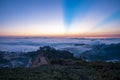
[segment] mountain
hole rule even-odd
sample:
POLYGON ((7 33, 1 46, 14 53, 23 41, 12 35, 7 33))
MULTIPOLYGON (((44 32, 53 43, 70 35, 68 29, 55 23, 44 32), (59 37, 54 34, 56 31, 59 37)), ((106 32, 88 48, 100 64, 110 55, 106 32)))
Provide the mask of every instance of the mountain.
POLYGON ((20 53, 14 52, 8 52, 0 51, 0 65, 1 69, 3 67, 8 67, 12 68, 19 67, 37 67, 43 65, 60 64, 74 64, 78 63, 77 64, 81 63, 81 61, 101 61, 112 62, 116 62, 120 61, 120 42, 119 44, 115 44, 105 45, 107 44, 92 45, 91 50, 88 50, 80 54, 80 57, 74 57, 74 54, 68 51, 64 50, 58 50, 52 47, 48 46, 40 47, 38 50, 29 52, 18 52, 20 53))
POLYGON ((0 55, 0 67, 12 67, 10 68, 19 67, 35 67, 43 65, 49 65, 53 60, 53 62, 58 60, 65 59, 74 59, 73 54, 67 51, 63 50, 57 50, 53 48, 48 46, 43 46, 45 47, 41 47, 36 51, 28 52, 26 52, 22 53, 24 52, 19 53, 13 52, 2 52, 1 50, 0 55))
MULTIPOLYGON (((117 62, 113 63, 109 60, 108 62, 101 61, 88 61, 82 60, 79 58, 74 57, 73 54, 67 51, 63 50, 57 50, 53 48, 48 46, 43 46, 45 47, 40 47, 37 51, 27 52, 15 53, 17 52, 0 52, 0 80, 120 80, 120 76, 118 75, 120 72, 120 62, 117 62)), ((105 51, 109 50, 117 53, 116 55, 118 55, 119 47, 118 46, 120 45, 113 45, 109 46, 105 45, 98 45, 92 49, 96 50, 95 51, 93 54, 91 49, 91 54, 96 55, 94 60, 96 59, 96 56, 98 59, 102 59, 98 57, 97 57, 99 50, 103 50, 105 51)), ((101 53, 100 51, 101 54, 99 55, 105 55, 105 53, 101 53)), ((109 54, 113 55, 112 53, 109 54)), ((89 55, 90 54, 86 55, 89 56, 89 55)), ((86 52, 85 54, 87 54, 86 52)), ((116 56, 112 56, 114 57, 116 56)))
POLYGON ((92 49, 84 52, 79 56, 82 58, 86 58, 88 60, 95 60, 93 61, 98 60, 104 61, 111 60, 120 60, 120 43, 118 44, 113 44, 107 45, 103 44, 99 45, 93 45, 92 49))

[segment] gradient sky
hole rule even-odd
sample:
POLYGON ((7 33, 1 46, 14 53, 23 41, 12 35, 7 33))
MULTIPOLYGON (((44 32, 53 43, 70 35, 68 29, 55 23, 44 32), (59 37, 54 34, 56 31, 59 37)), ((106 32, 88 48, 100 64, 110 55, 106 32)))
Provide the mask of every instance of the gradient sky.
POLYGON ((68 36, 87 37, 120 37, 120 0, 0 0, 0 36, 68 36))

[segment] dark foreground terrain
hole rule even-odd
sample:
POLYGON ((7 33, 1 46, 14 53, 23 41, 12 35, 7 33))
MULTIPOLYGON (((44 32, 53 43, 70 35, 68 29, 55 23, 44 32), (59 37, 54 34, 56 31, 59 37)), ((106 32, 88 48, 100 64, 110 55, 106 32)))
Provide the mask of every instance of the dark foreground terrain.
POLYGON ((112 63, 96 62, 80 62, 82 63, 67 65, 44 65, 39 67, 31 68, 6 68, 0 69, 0 80, 120 80, 120 63, 112 63))
POLYGON ((57 50, 48 46, 44 47, 40 47, 40 49, 36 51, 26 53, 22 54, 11 53, 4 55, 2 53, 4 52, 1 52, 1 55, 0 61, 2 66, 0 68, 0 80, 120 80, 120 62, 109 62, 96 60, 92 61, 88 61, 80 58, 75 58, 71 52, 65 51, 57 50), (28 62, 27 60, 28 58, 28 62))

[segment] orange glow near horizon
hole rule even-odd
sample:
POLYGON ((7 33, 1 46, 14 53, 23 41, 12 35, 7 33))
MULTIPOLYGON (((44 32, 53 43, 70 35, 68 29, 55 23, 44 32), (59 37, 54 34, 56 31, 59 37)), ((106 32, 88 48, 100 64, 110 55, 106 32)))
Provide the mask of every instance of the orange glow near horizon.
POLYGON ((92 38, 120 38, 120 34, 113 34, 99 33, 91 33, 83 34, 85 33, 81 34, 76 34, 78 33, 74 34, 8 34, 10 35, 6 34, 1 34, 3 35, 0 34, 1 37, 82 37, 85 38, 83 37, 92 38))
POLYGON ((119 6, 120 0, 74 0, 36 0, 38 1, 32 0, 31 1, 25 0, 15 0, 11 1, 7 0, 8 1, 0 1, 0 3, 3 3, 0 6, 1 10, 0 8, 0 36, 36 36, 59 37, 120 37, 120 4, 119 6))

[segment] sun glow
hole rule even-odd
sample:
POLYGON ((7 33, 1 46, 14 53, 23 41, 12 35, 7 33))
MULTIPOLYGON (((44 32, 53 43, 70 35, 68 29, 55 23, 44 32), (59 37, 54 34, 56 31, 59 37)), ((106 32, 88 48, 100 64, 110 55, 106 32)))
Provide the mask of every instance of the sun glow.
POLYGON ((45 36, 72 37, 98 37, 96 36, 105 37, 120 37, 120 9, 119 0, 113 0, 107 1, 109 0, 98 0, 100 1, 92 0, 46 0, 40 0, 36 1, 32 0, 29 2, 27 0, 23 1, 12 1, 10 2, 9 0, 7 1, 1 1, 2 5, 0 5, 0 30, 0 36, 45 36), (23 3, 24 1, 24 5, 23 3))

